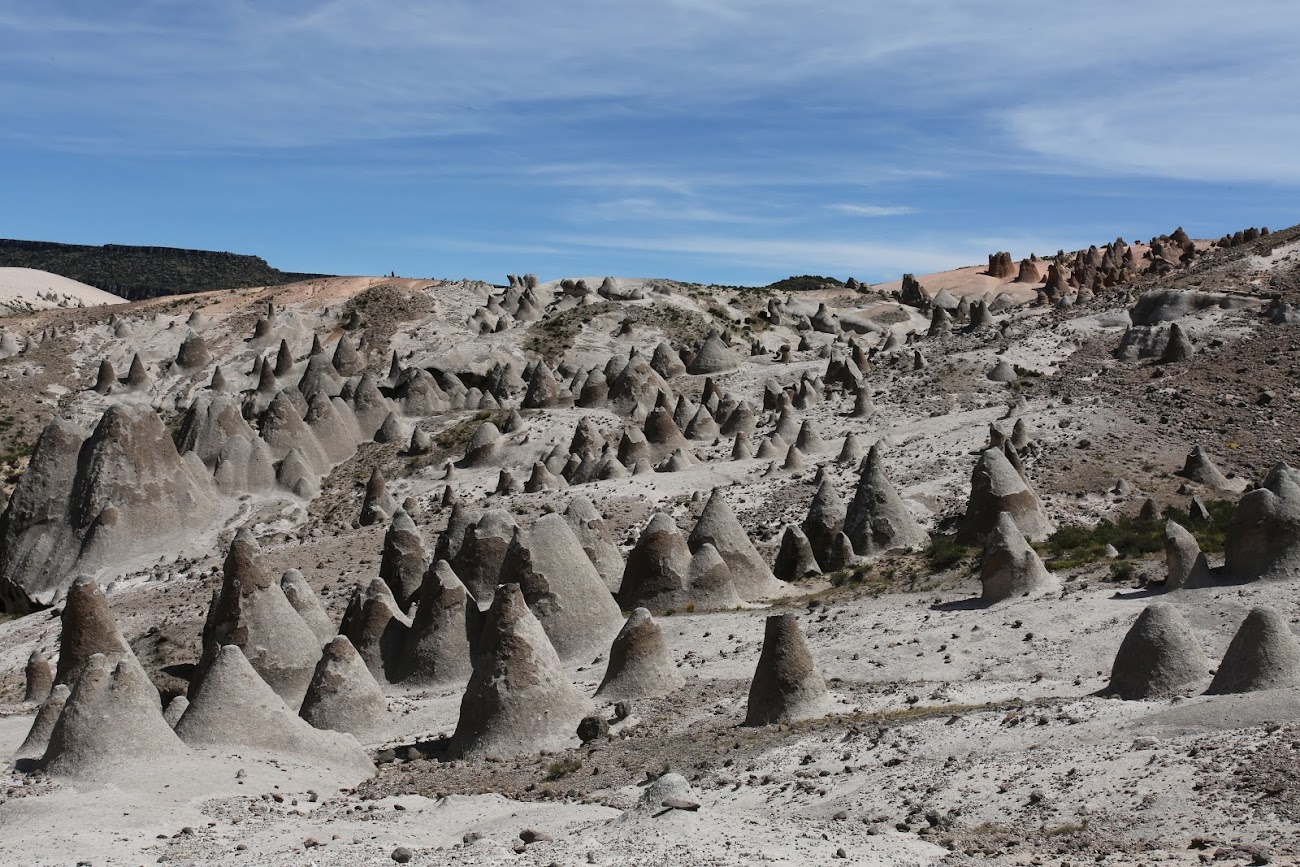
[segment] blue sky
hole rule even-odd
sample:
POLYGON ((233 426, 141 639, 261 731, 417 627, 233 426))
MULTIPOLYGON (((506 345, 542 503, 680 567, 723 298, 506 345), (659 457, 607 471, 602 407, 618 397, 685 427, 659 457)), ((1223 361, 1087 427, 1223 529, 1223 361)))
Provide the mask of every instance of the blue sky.
POLYGON ((982 261, 994 249, 1023 255, 1187 228, 1195 236, 1216 236, 1247 226, 1298 223, 1300 11, 1277 2, 1021 2, 705 0, 530 2, 491 0, 289 2, 285 0, 44 0, 0 0, 0 237, 192 247, 253 253, 286 270, 503 280, 504 273, 620 275, 755 284, 805 272, 879 281, 982 261))

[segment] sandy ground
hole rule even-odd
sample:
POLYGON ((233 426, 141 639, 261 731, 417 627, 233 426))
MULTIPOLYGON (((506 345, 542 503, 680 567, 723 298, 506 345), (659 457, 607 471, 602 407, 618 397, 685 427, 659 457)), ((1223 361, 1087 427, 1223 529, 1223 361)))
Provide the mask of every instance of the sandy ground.
POLYGON ((124 299, 86 284, 65 277, 36 269, 0 267, 0 313, 15 313, 62 307, 76 307, 124 304, 124 299))

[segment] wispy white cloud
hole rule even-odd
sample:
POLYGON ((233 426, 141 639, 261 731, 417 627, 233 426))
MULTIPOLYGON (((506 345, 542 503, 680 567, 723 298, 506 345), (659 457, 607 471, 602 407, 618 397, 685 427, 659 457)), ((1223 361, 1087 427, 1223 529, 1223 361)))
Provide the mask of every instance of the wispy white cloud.
POLYGON ((891 206, 864 204, 837 203, 826 206, 828 209, 846 215, 875 218, 905 215, 916 213, 916 209, 910 206, 891 206))

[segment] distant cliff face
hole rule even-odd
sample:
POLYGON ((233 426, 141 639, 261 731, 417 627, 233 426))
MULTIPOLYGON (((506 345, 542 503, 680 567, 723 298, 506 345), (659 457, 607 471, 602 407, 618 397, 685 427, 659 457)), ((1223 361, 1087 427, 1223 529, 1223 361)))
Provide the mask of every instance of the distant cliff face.
POLYGON ((256 256, 210 251, 121 245, 87 246, 38 241, 0 239, 0 267, 19 267, 39 269, 70 278, 131 300, 223 289, 281 284, 323 275, 282 272, 269 266, 266 261, 256 256))

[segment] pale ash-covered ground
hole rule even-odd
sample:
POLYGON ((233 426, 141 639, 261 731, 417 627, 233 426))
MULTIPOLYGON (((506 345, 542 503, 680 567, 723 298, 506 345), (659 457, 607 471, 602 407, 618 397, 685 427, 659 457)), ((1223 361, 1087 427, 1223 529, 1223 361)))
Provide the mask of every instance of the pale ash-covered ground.
MULTIPOLYGON (((1106 563, 1067 572, 1060 596, 976 608, 978 584, 965 567, 936 576, 919 555, 901 555, 876 565, 867 584, 796 586, 789 599, 836 701, 837 715, 793 727, 742 729, 745 696, 762 639, 764 609, 660 618, 688 686, 665 699, 640 702, 610 742, 512 762, 439 763, 418 750, 454 728, 460 692, 391 692, 392 729, 372 747, 382 761, 376 779, 344 792, 318 771, 257 755, 152 769, 137 783, 101 788, 7 776, 0 806, 0 859, 11 863, 386 864, 401 845, 421 864, 838 863, 883 864, 1006 863, 1181 863, 1295 860, 1300 788, 1294 756, 1300 696, 1293 691, 1160 702, 1100 699, 1117 643, 1150 596, 1131 584, 1113 584, 1106 563), (628 812, 645 780, 669 769, 689 778, 701 810, 653 817, 628 812), (528 828, 554 838, 513 851, 528 828), (548 781, 563 758, 581 765, 548 781)), ((909 355, 869 370, 879 414, 850 420, 843 402, 827 401, 800 413, 818 423, 830 450, 815 457, 848 494, 857 471, 832 462, 844 432, 887 443, 887 470, 910 506, 932 531, 962 510, 975 451, 1018 395, 1038 448, 1025 467, 1058 526, 1136 510, 1145 497, 1186 508, 1175 471, 1198 442, 1243 486, 1277 460, 1297 461, 1293 367, 1295 327, 1265 323, 1254 306, 1192 314, 1181 321, 1199 348, 1194 360, 1153 380, 1150 364, 1114 361, 1129 305, 1110 296, 1071 311, 1019 308, 1008 334, 989 342, 960 334, 917 343, 931 366, 912 372, 909 355), (1012 362, 1041 373, 1014 390, 984 378, 1000 349, 1012 362), (1123 498, 1109 492, 1121 476, 1136 490, 1123 498), (1265 387, 1276 393, 1267 406, 1255 401, 1265 387)), ((0 321, 0 328, 26 333, 73 320, 79 325, 30 356, 0 360, 0 374, 35 416, 58 408, 89 424, 106 402, 86 389, 102 356, 123 372, 134 351, 155 363, 174 356, 193 310, 209 318, 205 336, 228 376, 246 377, 254 356, 242 344, 266 299, 299 316, 303 354, 315 331, 330 349, 349 304, 369 290, 405 299, 402 321, 384 321, 382 307, 366 305, 370 328, 412 363, 459 354, 520 353, 529 328, 469 340, 463 322, 484 297, 464 284, 349 278, 124 306, 131 336, 116 338, 104 311, 64 311, 0 321)), ((275 569, 299 567, 337 616, 353 584, 378 568, 383 527, 352 528, 370 466, 382 466, 398 499, 414 496, 429 545, 446 518, 436 504, 445 484, 441 460, 411 461, 392 446, 368 445, 333 472, 318 502, 272 497, 235 503, 225 521, 178 552, 142 552, 109 594, 123 631, 151 672, 197 658, 199 629, 229 532, 253 523, 275 569)), ((687 471, 590 484, 565 492, 495 498, 517 516, 535 515, 579 492, 592 496, 627 544, 656 504, 688 526, 702 504, 691 496, 720 484, 760 549, 771 558, 781 525, 804 517, 815 471, 770 472, 767 461, 729 461, 725 442, 695 449, 707 461, 687 471)), ((1294 619, 1300 599, 1290 584, 1184 591, 1168 596, 1191 623, 1213 663, 1250 607, 1263 601, 1294 619)), ((57 650, 57 617, 40 612, 0 625, 5 708, 0 738, 13 751, 31 723, 20 704, 22 665, 33 647, 57 650)), ((594 317, 574 336, 575 351, 595 356, 676 337, 668 323, 634 326, 632 336, 615 337, 630 301, 594 317)), ((507 462, 524 470, 589 412, 610 432, 622 421, 599 410, 529 412, 530 442, 507 451, 507 462)), ((791 365, 757 357, 717 383, 761 406, 762 382, 826 369, 814 352, 797 352, 791 365)), ((1278 253, 1226 267, 1204 288, 1254 293, 1291 260, 1278 253)), ((925 330, 925 317, 868 297, 830 291, 799 299, 892 308, 896 331, 925 330)), ((143 398, 173 415, 204 383, 163 378, 143 398)), ((702 317, 733 294, 679 288, 665 303, 702 317)), ((495 488, 497 468, 458 471, 450 483, 471 503, 495 488)), ((581 689, 595 691, 604 658, 568 672, 581 689)), ((799 337, 786 329, 755 332, 770 351, 799 337)), ((475 412, 418 421, 435 435, 475 412)), ((371 368, 386 369, 387 351, 376 347, 371 368)), ((1150 560, 1137 569, 1160 576, 1164 564, 1150 560)))

